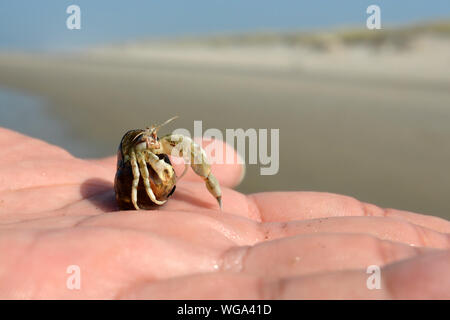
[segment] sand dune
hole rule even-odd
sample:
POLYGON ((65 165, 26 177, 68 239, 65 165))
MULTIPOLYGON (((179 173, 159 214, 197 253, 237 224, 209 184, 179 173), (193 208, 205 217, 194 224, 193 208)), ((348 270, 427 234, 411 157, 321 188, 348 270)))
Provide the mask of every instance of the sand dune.
POLYGON ((158 43, 143 45, 139 43, 118 47, 110 47, 96 48, 82 54, 87 59, 99 59, 116 63, 158 63, 182 66, 215 67, 241 69, 278 70, 283 71, 325 73, 339 75, 343 73, 348 75, 368 77, 381 77, 389 79, 407 78, 422 80, 450 81, 450 37, 444 37, 433 35, 424 35, 409 41, 407 48, 400 48, 390 44, 380 47, 374 47, 363 45, 349 47, 339 42, 332 41, 327 50, 320 50, 306 46, 286 46, 242 45, 212 46, 202 43, 189 45, 182 43, 176 43, 162 44, 158 43))

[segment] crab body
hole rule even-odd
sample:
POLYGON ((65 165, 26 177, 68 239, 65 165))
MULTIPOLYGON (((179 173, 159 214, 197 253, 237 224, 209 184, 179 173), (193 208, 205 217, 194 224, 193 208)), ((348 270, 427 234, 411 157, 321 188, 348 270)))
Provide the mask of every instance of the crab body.
POLYGON ((178 179, 169 158, 168 154, 174 155, 188 159, 192 168, 196 174, 202 177, 208 190, 217 200, 221 208, 221 190, 218 182, 212 173, 204 150, 195 143, 188 137, 180 135, 169 135, 159 138, 156 133, 160 127, 174 118, 161 125, 145 129, 129 130, 123 137, 120 143, 117 158, 117 169, 114 182, 114 186, 117 204, 121 210, 150 209, 165 203, 175 190, 177 180, 181 178, 190 165, 186 163, 185 170, 178 179), (179 147, 183 147, 182 151, 179 147))
MULTIPOLYGON (((131 146, 130 143, 135 136, 144 130, 130 130, 123 137, 117 153, 117 168, 114 185, 118 205, 121 210, 132 210, 136 209, 132 202, 131 190, 132 188, 134 178, 133 171, 129 155, 131 146)), ((175 190, 176 176, 173 172, 170 179, 163 182, 150 164, 146 163, 146 167, 149 173, 149 180, 150 186, 157 199, 162 200, 166 200, 175 190)), ((148 197, 143 180, 139 179, 137 190, 137 204, 139 208, 146 209, 150 209, 158 206, 148 197)), ((171 163, 169 157, 165 154, 159 154, 158 158, 163 161, 171 167, 171 163)))

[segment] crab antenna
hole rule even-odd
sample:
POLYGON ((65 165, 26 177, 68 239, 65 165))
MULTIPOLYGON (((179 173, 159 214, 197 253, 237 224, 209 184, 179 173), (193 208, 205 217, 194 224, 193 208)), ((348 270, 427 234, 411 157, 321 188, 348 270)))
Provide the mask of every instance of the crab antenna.
POLYGON ((163 123, 158 125, 153 128, 153 131, 156 132, 163 126, 169 123, 178 118, 178 116, 174 116, 163 123))
POLYGON ((146 132, 143 132, 145 131, 141 132, 134 137, 132 141, 133 142, 136 140, 146 132))

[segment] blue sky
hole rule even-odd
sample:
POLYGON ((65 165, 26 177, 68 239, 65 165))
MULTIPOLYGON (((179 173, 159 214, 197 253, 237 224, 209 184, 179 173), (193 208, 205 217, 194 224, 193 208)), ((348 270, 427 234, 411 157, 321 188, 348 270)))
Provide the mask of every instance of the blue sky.
POLYGON ((295 0, 188 0, 130 0, 126 1, 100 0, 78 0, 74 1, 58 0, 27 1, 23 0, 1 0, 0 5, 0 48, 19 49, 55 49, 74 48, 96 44, 110 43, 139 38, 262 30, 289 30, 324 29, 336 26, 365 26, 366 8, 371 4, 378 4, 381 8, 382 25, 400 24, 422 20, 450 18, 450 0, 385 0, 381 1, 351 0, 340 1, 336 0, 311 0, 307 1, 295 0), (68 16, 66 9, 71 3, 81 7, 81 30, 68 30, 65 23, 68 16))

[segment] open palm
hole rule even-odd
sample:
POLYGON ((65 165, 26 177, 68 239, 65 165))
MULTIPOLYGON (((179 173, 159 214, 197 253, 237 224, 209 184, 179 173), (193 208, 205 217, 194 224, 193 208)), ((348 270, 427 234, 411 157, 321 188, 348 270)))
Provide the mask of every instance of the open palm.
POLYGON ((221 183, 223 194, 223 212, 219 211, 215 200, 207 191, 202 181, 191 172, 180 181, 175 192, 166 205, 152 211, 118 211, 114 200, 113 181, 115 170, 115 157, 97 160, 80 160, 59 148, 5 129, 0 129, 0 261, 0 298, 114 298, 185 299, 362 298, 450 298, 450 222, 435 217, 376 207, 346 196, 312 192, 276 192, 245 195, 231 189, 241 179, 243 168, 239 165, 213 165, 213 172, 221 183), (381 266, 381 288, 370 290, 367 286, 367 268, 372 265, 381 266), (71 266, 78 267, 81 288, 67 286, 71 266))

